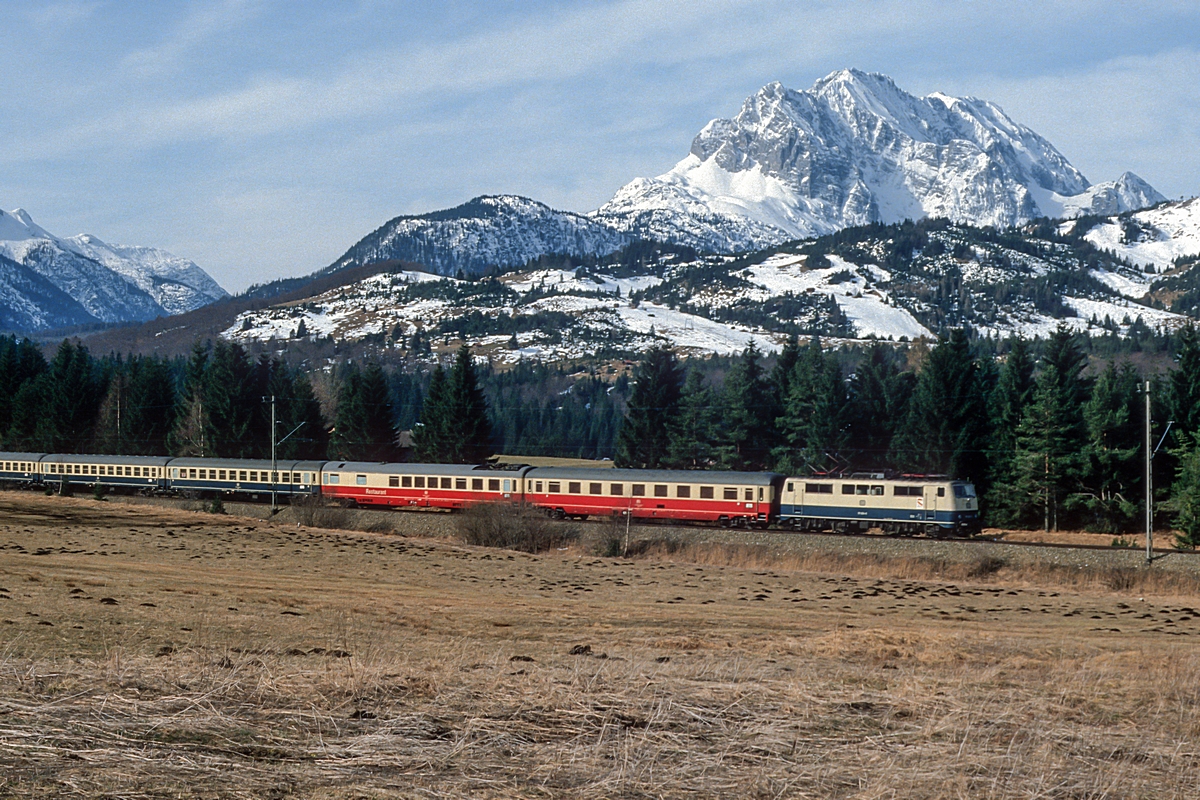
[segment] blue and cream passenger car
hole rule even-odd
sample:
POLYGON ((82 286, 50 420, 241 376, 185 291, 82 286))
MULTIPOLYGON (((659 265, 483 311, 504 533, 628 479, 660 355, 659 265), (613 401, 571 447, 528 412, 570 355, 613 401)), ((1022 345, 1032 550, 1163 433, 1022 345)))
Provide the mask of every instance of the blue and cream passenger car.
POLYGON ((38 483, 40 479, 40 463, 46 454, 42 453, 10 452, 0 452, 0 481, 28 484, 38 483))
POLYGON ((874 475, 856 475, 845 478, 811 477, 788 477, 783 488, 780 509, 781 522, 798 530, 850 532, 878 528, 889 534, 968 535, 978 532, 980 525, 978 503, 972 483, 939 477, 887 479, 874 475))
POLYGON ((146 491, 154 491, 164 489, 165 467, 169 459, 161 456, 123 456, 68 454, 51 454, 43 457, 40 463, 41 482, 59 485, 64 482, 92 486, 99 484, 108 487, 123 487, 146 491))
POLYGON ((269 460, 177 458, 169 460, 167 477, 168 488, 174 491, 183 491, 250 495, 269 494, 274 490, 276 494, 291 495, 314 494, 319 492, 322 461, 277 461, 274 468, 269 460))

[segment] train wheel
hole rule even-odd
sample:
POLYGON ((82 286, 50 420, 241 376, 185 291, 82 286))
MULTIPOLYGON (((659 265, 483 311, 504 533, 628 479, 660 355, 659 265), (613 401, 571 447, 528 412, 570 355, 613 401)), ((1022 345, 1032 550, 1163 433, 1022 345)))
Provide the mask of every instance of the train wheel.
POLYGON ((718 526, 724 529, 727 529, 731 527, 730 519, 726 516, 721 516, 718 520, 718 526))

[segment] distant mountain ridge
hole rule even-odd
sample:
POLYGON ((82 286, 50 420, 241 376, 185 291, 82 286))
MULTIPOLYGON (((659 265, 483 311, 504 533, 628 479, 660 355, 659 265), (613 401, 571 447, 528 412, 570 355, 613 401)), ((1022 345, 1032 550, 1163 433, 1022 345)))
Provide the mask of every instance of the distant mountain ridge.
POLYGON ((507 195, 476 198, 455 208, 392 219, 356 244, 328 271, 392 258, 420 262, 442 275, 477 274, 491 267, 513 268, 549 252, 600 257, 640 238, 683 245, 710 252, 740 252, 874 222, 940 217, 972 225, 1006 227, 1044 216, 1114 215, 1152 205, 1165 199, 1141 178, 1127 172, 1114 181, 1092 185, 1048 140, 1008 117, 998 105, 974 98, 955 98, 937 92, 921 99, 902 90, 886 75, 841 69, 800 92, 772 82, 747 99, 735 118, 711 120, 693 140, 688 156, 662 176, 631 180, 600 208, 588 214, 558 211, 528 198, 507 195))
POLYGON ((226 292, 195 263, 155 248, 110 245, 88 233, 61 239, 35 223, 24 209, 0 213, 0 328, 24 332, 77 325, 148 320, 190 311, 228 296, 226 292))

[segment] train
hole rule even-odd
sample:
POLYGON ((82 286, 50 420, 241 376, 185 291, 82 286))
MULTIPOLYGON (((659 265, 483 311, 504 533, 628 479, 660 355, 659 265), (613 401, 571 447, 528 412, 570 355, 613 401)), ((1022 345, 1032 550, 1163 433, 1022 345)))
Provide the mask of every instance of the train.
POLYGON ((462 510, 483 503, 514 503, 536 508, 555 518, 611 517, 754 528, 778 527, 800 531, 864 532, 874 527, 892 535, 969 536, 980 531, 979 505, 973 483, 935 475, 888 476, 883 473, 857 473, 846 476, 787 476, 779 473, 696 470, 651 470, 482 464, 476 465, 286 460, 282 461, 0 452, 0 482, 28 487, 61 488, 62 482, 107 490, 131 490, 144 493, 261 498, 271 494, 285 501, 312 495, 343 504, 366 507, 462 510))

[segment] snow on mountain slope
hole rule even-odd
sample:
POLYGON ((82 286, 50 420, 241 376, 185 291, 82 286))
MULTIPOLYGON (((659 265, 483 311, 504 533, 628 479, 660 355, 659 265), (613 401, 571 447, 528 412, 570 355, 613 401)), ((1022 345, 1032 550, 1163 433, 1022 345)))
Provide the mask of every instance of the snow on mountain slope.
POLYGON ((37 225, 24 210, 0 213, 0 254, 30 271, 57 291, 49 293, 44 285, 13 277, 4 300, 13 308, 25 309, 14 316, 13 329, 24 330, 99 322, 145 321, 160 316, 193 310, 228 295, 205 272, 193 263, 154 248, 111 246, 87 234, 63 240, 37 225))
POLYGON ((167 313, 173 315, 187 312, 229 296, 206 272, 193 262, 156 248, 139 246, 110 245, 89 234, 81 234, 64 240, 64 244, 75 252, 97 261, 133 283, 154 298, 167 313))
POLYGON ((1120 257, 1140 266, 1152 265, 1160 271, 1170 269, 1176 259, 1200 256, 1200 197, 1183 201, 1167 203, 1120 218, 1115 217, 1094 227, 1083 237, 1100 249, 1113 251, 1120 257))
POLYGON ((441 274, 452 275, 461 270, 467 274, 479 274, 492 267, 510 268, 547 254, 606 255, 633 241, 635 237, 583 215, 558 211, 525 197, 506 196, 481 196, 455 208, 420 215, 397 217, 358 242, 324 273, 375 262, 394 260, 420 263, 441 274))
POLYGON ((96 321, 78 302, 36 272, 22 264, 0 255, 0 331, 26 331, 75 325, 96 321))
POLYGON ((724 218, 744 220, 720 249, 731 251, 826 233, 848 226, 934 216, 980 225, 1009 226, 1043 215, 1110 213, 1143 207, 1162 198, 1146 183, 1128 172, 1115 182, 1093 186, 1047 140, 1008 117, 997 105, 973 98, 956 98, 936 93, 920 99, 905 92, 883 75, 844 70, 831 74, 806 91, 795 91, 773 82, 745 101, 737 117, 710 121, 693 141, 690 154, 670 171, 654 179, 636 178, 593 214, 595 219, 618 221, 654 214, 660 228, 692 224, 709 242, 721 238, 724 218), (696 225, 706 215, 713 218, 709 223, 696 225))

